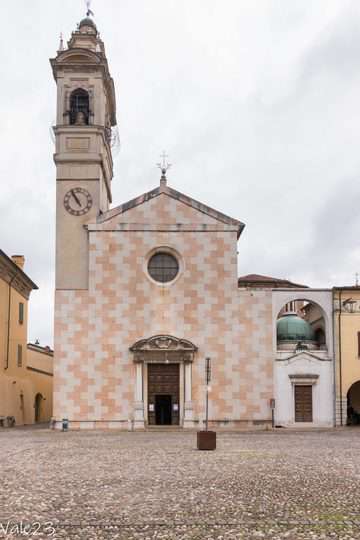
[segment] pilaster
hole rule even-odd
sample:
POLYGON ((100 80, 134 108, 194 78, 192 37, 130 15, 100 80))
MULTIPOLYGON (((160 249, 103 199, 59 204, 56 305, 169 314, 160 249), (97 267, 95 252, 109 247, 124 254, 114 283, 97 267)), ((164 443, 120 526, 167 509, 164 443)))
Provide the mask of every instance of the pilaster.
POLYGON ((342 398, 342 401, 340 398, 336 398, 336 426, 346 426, 347 418, 347 398, 342 398), (342 423, 341 421, 342 418, 342 423))
POLYGON ((190 428, 194 427, 193 413, 192 390, 192 363, 185 363, 185 393, 184 416, 184 428, 190 428))
POLYGON ((136 363, 136 373, 135 392, 134 415, 134 429, 144 429, 144 412, 143 389, 143 363, 136 363))

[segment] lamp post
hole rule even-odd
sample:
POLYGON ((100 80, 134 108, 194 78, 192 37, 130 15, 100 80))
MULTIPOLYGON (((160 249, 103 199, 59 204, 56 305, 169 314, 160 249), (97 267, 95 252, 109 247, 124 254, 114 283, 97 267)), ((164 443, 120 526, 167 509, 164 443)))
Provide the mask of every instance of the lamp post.
POLYGON ((211 376, 211 360, 208 356, 205 359, 205 377, 206 391, 205 414, 205 430, 197 431, 197 448, 200 450, 216 450, 216 431, 208 431, 209 402, 209 395, 211 376))
POLYGON ((205 360, 205 372, 206 392, 206 420, 205 424, 206 426, 206 430, 204 431, 208 431, 208 404, 209 386, 211 379, 211 360, 208 356, 205 360))
POLYGON ((275 426, 275 418, 274 414, 275 408, 275 400, 276 399, 272 398, 270 400, 270 405, 272 420, 272 428, 276 427, 275 426))

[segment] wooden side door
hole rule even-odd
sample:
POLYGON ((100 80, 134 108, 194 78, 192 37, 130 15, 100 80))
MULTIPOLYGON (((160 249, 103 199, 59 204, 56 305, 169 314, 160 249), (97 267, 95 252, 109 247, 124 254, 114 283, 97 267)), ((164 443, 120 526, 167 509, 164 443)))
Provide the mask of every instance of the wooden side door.
POLYGON ((295 411, 295 422, 312 422, 313 420, 312 390, 312 385, 295 385, 294 391, 295 411))

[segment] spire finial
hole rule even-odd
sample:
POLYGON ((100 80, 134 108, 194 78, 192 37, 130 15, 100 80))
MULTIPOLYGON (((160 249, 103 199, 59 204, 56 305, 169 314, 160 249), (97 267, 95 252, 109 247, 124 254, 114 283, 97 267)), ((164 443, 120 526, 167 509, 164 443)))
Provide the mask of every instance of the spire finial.
POLYGON ((57 50, 62 51, 64 50, 64 48, 63 35, 64 34, 60 33, 60 38, 59 49, 57 50))
POLYGON ((87 9, 86 15, 87 17, 94 16, 94 12, 91 9, 91 1, 93 0, 85 0, 86 5, 87 9))
POLYGON ((355 286, 358 287, 359 287, 359 274, 360 273, 356 272, 355 277, 355 286))
POLYGON ((160 156, 163 162, 157 163, 157 167, 161 170, 162 174, 160 181, 161 184, 165 184, 165 186, 167 181, 166 174, 167 172, 172 165, 167 161, 168 156, 164 150, 162 154, 160 156))

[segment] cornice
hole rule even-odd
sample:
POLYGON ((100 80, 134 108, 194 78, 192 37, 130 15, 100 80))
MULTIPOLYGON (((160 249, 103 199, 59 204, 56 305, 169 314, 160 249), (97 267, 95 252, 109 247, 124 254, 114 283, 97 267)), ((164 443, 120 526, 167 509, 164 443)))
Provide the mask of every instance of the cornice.
POLYGON ((27 300, 29 299, 31 291, 38 289, 37 285, 24 273, 22 269, 18 266, 0 249, 0 278, 8 284, 27 300))

